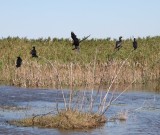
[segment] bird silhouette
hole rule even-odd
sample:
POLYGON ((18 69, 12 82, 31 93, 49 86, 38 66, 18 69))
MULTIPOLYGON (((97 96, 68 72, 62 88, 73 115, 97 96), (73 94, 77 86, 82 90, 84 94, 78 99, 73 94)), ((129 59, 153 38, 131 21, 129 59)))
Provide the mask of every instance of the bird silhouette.
POLYGON ((137 38, 134 38, 133 45, 134 50, 136 50, 138 46, 136 39, 137 38))
POLYGON ((119 49, 118 50, 122 47, 122 36, 120 36, 118 41, 116 41, 115 49, 119 49))
POLYGON ((77 49, 79 52, 79 44, 80 42, 76 35, 75 36, 74 32, 71 32, 71 37, 73 41, 72 45, 75 46, 72 50, 73 50, 77 49))
POLYGON ((19 56, 17 58, 16 65, 17 69, 19 67, 21 67, 22 61, 21 57, 19 56))
POLYGON ((33 57, 38 57, 37 54, 37 52, 34 46, 33 47, 33 48, 30 53, 32 56, 33 57))

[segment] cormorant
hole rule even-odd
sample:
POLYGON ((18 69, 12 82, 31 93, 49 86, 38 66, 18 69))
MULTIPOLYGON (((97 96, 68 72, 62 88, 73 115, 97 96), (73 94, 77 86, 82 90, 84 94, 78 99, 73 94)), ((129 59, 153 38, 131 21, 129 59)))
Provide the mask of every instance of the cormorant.
POLYGON ((115 49, 119 49, 118 50, 122 47, 122 37, 120 36, 118 41, 116 41, 116 44, 115 49))
POLYGON ((133 45, 134 50, 136 50, 138 45, 137 44, 136 38, 134 38, 133 45))
POLYGON ((71 37, 73 40, 73 41, 72 45, 76 47, 71 50, 73 50, 77 49, 79 52, 79 44, 80 42, 76 35, 72 32, 71 33, 71 37))
POLYGON ((32 56, 33 57, 39 57, 37 56, 37 52, 34 46, 30 53, 32 56))
POLYGON ((22 61, 21 57, 19 56, 17 58, 16 65, 17 69, 19 67, 21 67, 22 61))

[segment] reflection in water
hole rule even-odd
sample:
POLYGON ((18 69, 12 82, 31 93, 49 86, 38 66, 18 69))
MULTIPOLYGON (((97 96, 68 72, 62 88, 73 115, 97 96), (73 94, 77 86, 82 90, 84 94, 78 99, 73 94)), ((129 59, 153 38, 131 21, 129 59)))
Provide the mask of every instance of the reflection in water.
MULTIPOLYGON (((16 119, 28 117, 32 116, 34 114, 41 114, 56 110, 56 101, 60 102, 59 106, 63 106, 63 102, 61 92, 57 90, 46 90, 15 88, 17 87, 0 86, 0 93, 1 96, 0 101, 0 134, 9 135, 7 134, 21 135, 19 134, 34 135, 46 134, 49 135, 82 135, 80 134, 87 135, 95 135, 99 134, 110 135, 121 134, 125 135, 138 134, 144 135, 149 134, 153 134, 157 135, 159 131, 160 127, 160 95, 153 92, 139 92, 137 91, 124 93, 109 109, 106 115, 107 117, 111 117, 115 115, 119 112, 128 112, 128 117, 127 121, 119 121, 109 122, 105 124, 105 126, 96 129, 88 130, 74 130, 70 131, 54 129, 47 129, 32 127, 17 127, 12 125, 8 125, 5 121, 16 119)), ((68 96, 68 91, 65 91, 65 95, 68 96)))

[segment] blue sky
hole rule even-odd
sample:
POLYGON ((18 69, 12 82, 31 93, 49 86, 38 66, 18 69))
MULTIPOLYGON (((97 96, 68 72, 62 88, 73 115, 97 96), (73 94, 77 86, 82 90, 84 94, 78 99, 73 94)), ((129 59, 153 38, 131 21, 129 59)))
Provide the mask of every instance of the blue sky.
POLYGON ((105 38, 109 37, 113 38, 117 38, 122 35, 125 38, 135 37, 156 36, 160 35, 160 0, 0 0, 0 37, 17 36, 21 37, 34 38, 47 37, 70 38, 70 32, 74 31, 79 38, 91 34, 91 38, 105 38))

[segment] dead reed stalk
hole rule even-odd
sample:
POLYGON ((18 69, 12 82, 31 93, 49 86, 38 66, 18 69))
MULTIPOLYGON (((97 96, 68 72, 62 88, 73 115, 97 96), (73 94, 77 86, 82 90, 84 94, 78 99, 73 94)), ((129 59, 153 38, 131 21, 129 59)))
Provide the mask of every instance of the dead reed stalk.
MULTIPOLYGON (((68 64, 63 64, 56 62, 51 62, 51 64, 47 63, 43 65, 38 64, 40 63, 34 62, 29 62, 24 63, 22 67, 18 69, 14 68, 14 66, 10 67, 6 65, 1 74, 1 77, 3 77, 3 80, 10 80, 13 84, 14 85, 24 87, 33 87, 58 88, 60 85, 59 79, 61 82, 62 86, 68 86, 72 85, 74 87, 78 87, 87 85, 87 87, 92 89, 93 87, 93 83, 98 86, 101 82, 101 86, 104 85, 110 84, 113 80, 113 76, 120 66, 120 62, 114 61, 113 61, 111 65, 107 63, 92 63, 84 65, 81 65, 76 63, 72 63, 72 68, 70 63, 68 64), (94 71, 94 76, 93 73, 93 67, 96 67, 94 71), (101 79, 101 78, 105 78, 106 79, 101 79), (70 76, 72 76, 72 80, 71 78, 70 76)), ((152 68, 146 68, 143 66, 139 64, 134 65, 134 67, 128 62, 126 62, 122 68, 120 73, 119 74, 114 80, 114 84, 127 84, 131 82, 136 76, 136 83, 143 83, 145 79, 146 82, 151 81, 158 80, 159 75, 160 73, 160 69, 157 68, 158 65, 156 65, 152 68)))

